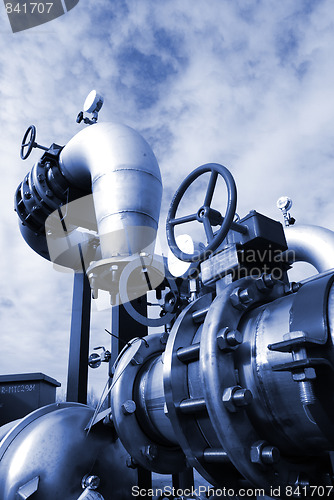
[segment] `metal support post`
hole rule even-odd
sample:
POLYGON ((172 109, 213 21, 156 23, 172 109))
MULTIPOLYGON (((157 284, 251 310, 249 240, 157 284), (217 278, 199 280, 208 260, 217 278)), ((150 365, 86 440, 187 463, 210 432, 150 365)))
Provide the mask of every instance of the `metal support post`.
POLYGON ((89 352, 90 311, 91 309, 91 288, 86 274, 82 272, 74 272, 74 281, 71 324, 70 343, 68 368, 67 389, 67 395, 66 400, 72 402, 87 403, 88 360, 89 352))

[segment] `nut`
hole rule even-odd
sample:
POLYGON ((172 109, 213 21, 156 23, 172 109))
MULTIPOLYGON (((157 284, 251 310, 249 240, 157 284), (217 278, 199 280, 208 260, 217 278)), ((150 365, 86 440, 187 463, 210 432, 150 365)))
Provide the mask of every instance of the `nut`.
POLYGON ((256 442, 251 446, 250 455, 251 462, 263 465, 264 464, 273 464, 278 462, 280 458, 280 454, 279 449, 275 447, 268 444, 267 442, 261 440, 256 442))
POLYGON ((254 295, 254 291, 250 288, 246 288, 236 287, 232 292, 230 296, 230 299, 233 306, 234 307, 240 310, 243 310, 247 308, 255 299, 254 295))
POLYGON ((313 380, 316 378, 316 374, 315 369, 311 367, 308 367, 303 370, 299 371, 299 370, 292 373, 293 380, 298 381, 306 381, 313 380))
POLYGON ((223 394, 222 399, 226 408, 229 412, 234 413, 238 411, 238 409, 245 407, 250 404, 253 398, 251 391, 247 389, 242 388, 239 386, 233 386, 225 389, 223 394))
POLYGON ((261 277, 256 280, 256 285, 259 291, 264 292, 268 290, 269 289, 273 288, 275 281, 272 276, 271 274, 262 274, 261 277))

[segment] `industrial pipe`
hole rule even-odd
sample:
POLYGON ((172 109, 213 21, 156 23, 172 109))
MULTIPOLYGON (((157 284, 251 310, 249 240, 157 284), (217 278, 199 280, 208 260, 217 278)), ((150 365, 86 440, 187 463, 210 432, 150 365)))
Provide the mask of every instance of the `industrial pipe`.
MULTIPOLYGON (((87 127, 74 136, 64 148, 53 145, 34 166, 17 189, 15 207, 21 221, 21 232, 28 244, 43 257, 50 258, 50 250, 45 243, 46 231, 45 224, 47 220, 48 246, 56 239, 64 240, 64 247, 68 250, 68 238, 70 233, 79 231, 78 212, 81 213, 80 226, 90 230, 97 230, 101 251, 100 258, 104 259, 116 256, 125 257, 145 250, 149 253, 153 253, 159 217, 162 192, 161 176, 157 161, 149 145, 136 131, 122 124, 110 123, 102 123, 87 127), (61 230, 55 229, 52 216, 61 221, 61 230), (79 211, 75 206, 84 195, 79 211)), ((71 268, 78 263, 78 252, 75 244, 76 255, 74 260, 69 253, 68 258, 61 260, 61 264, 71 268)), ((82 250, 86 249, 87 237, 71 237, 73 241, 82 243, 82 250)))
POLYGON ((315 267, 319 273, 321 273, 334 268, 334 232, 328 229, 319 226, 309 225, 295 225, 291 226, 285 227, 285 234, 288 245, 288 255, 292 262, 305 262, 309 263, 315 267))

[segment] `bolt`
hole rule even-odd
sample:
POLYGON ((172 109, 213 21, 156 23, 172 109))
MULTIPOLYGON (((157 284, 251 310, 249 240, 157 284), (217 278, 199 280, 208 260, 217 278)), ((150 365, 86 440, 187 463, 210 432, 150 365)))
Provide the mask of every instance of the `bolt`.
POLYGON ((168 332, 163 332, 160 337, 160 342, 162 345, 166 345, 167 343, 168 338, 169 336, 168 332))
POLYGON ((51 190, 47 190, 46 192, 46 196, 50 198, 54 197, 53 196, 53 192, 51 190))
POLYGON ((37 177, 37 178, 39 181, 43 181, 45 178, 46 177, 42 174, 38 174, 37 177))
POLYGON ((106 415, 103 420, 103 424, 107 426, 112 427, 114 428, 114 424, 113 420, 112 413, 110 413, 106 415))
POLYGON ((278 462, 280 458, 280 453, 278 449, 274 446, 269 445, 264 441, 256 441, 251 447, 250 454, 250 458, 252 463, 263 464, 273 464, 278 462))
POLYGON ((164 412, 165 416, 169 418, 169 414, 168 409, 166 402, 164 404, 164 412))
POLYGON ((253 398, 251 391, 247 389, 242 388, 239 386, 233 386, 225 389, 222 398, 223 402, 225 406, 229 412, 233 413, 237 412, 239 408, 247 407, 251 402, 253 398))
POLYGON ((118 277, 118 265, 113 265, 110 267, 111 275, 111 280, 113 281, 117 281, 118 277))
POLYGON ((124 415, 129 415, 133 414, 136 410, 136 405, 135 401, 131 400, 126 400, 121 406, 122 412, 123 410, 124 415))
POLYGON ((155 459, 157 457, 158 451, 157 446, 155 445, 150 445, 144 446, 141 448, 141 452, 147 459, 151 461, 155 459))
POLYGON ((32 195, 29 191, 25 191, 27 192, 24 192, 24 197, 27 199, 31 199, 32 195))
POLYGON ((139 466, 138 465, 134 458, 129 455, 126 459, 126 465, 128 468, 135 469, 139 466))
POLYGON ((299 382, 299 387, 301 403, 304 405, 310 405, 315 403, 316 399, 313 389, 312 382, 308 380, 304 380, 299 382))
POLYGON ((130 361, 131 364, 134 365, 141 365, 143 362, 143 357, 137 352, 132 358, 130 361))
POLYGON ((218 333, 217 339, 217 343, 220 350, 227 352, 229 352, 233 350, 241 344, 243 339, 243 335, 237 330, 230 330, 227 326, 218 333))

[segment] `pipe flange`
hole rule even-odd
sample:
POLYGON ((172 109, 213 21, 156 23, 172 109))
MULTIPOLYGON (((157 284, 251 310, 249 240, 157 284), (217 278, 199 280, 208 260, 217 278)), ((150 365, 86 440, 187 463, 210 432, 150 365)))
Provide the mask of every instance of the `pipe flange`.
MULTIPOLYGON (((200 371, 201 381, 204 388, 204 396, 209 416, 220 442, 228 457, 245 478, 256 484, 260 485, 269 493, 271 488, 290 485, 293 477, 297 477, 301 472, 312 477, 312 466, 296 462, 289 462, 282 457, 279 462, 273 461, 271 463, 264 461, 261 465, 254 460, 251 451, 254 447, 254 443, 262 442, 258 433, 247 414, 247 405, 239 405, 239 400, 243 394, 240 390, 240 397, 234 401, 232 396, 229 401, 226 405, 228 389, 234 395, 234 389, 238 384, 234 353, 221 350, 217 338, 222 328, 237 330, 240 321, 245 312, 251 307, 275 299, 280 292, 274 289, 268 290, 265 297, 257 288, 253 279, 248 277, 231 284, 215 299, 211 306, 204 322, 200 348, 200 371), (243 308, 239 307, 235 300, 230 299, 236 296, 235 290, 238 286, 238 296, 242 297, 240 290, 250 290, 252 298, 250 302, 243 301, 243 308)), ((248 402, 256 405, 256 399, 248 402)))
POLYGON ((134 400, 134 387, 137 376, 142 367, 148 360, 161 354, 164 350, 164 346, 161 342, 161 334, 151 334, 146 337, 139 339, 126 349, 120 359, 116 367, 113 379, 113 387, 111 393, 111 406, 114 425, 117 433, 122 443, 135 462, 146 469, 159 473, 178 473, 186 468, 186 461, 182 450, 178 447, 165 446, 154 441, 146 434, 142 430, 136 415, 136 404, 134 400))
MULTIPOLYGON (((205 452, 209 449, 216 449, 221 447, 213 429, 207 413, 201 401, 203 394, 201 386, 198 382, 198 352, 196 356, 194 348, 203 328, 198 322, 198 313, 209 309, 212 299, 211 294, 207 294, 192 303, 180 314, 172 328, 168 341, 164 358, 164 384, 166 403, 169 418, 177 438, 187 458, 189 465, 193 467, 206 479, 211 483, 217 486, 223 482, 225 486, 237 489, 237 482, 240 477, 238 472, 231 463, 224 461, 223 468, 220 462, 214 463, 206 459, 205 452), (180 354, 187 347, 191 347, 190 352, 191 361, 188 356, 182 357, 178 355, 178 350, 180 354), (185 357, 187 361, 182 361, 185 357)), ((205 314, 201 314, 204 320, 205 314)))

